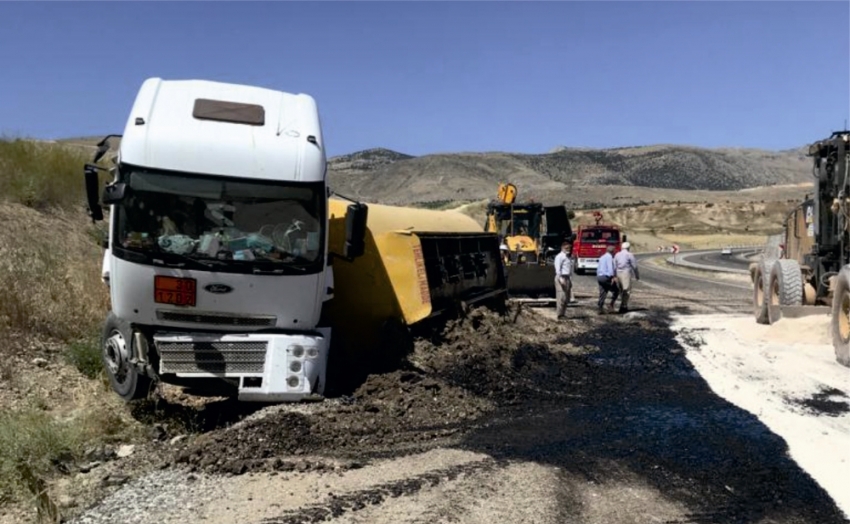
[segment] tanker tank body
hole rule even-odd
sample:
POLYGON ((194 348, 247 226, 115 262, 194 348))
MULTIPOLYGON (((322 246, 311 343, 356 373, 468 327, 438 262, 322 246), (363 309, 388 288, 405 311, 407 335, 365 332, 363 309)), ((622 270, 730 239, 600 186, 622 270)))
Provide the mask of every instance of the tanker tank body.
MULTIPOLYGON (((335 371, 350 374, 357 368, 364 373, 375 372, 394 365, 413 346, 409 330, 429 319, 446 316, 472 305, 486 305, 498 310, 505 305, 506 284, 497 234, 485 232, 475 220, 459 212, 430 210, 369 203, 362 255, 353 260, 333 256, 333 297, 325 306, 326 322, 333 326, 339 344, 332 349, 329 364, 335 371)), ((342 254, 349 202, 333 197, 328 200, 329 226, 329 252, 342 254)))

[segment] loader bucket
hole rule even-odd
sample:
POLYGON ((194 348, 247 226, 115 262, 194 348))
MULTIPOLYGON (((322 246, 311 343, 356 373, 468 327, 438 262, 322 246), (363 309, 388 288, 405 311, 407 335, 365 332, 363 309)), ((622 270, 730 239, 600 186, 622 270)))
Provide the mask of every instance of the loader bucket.
POLYGON ((507 292, 510 297, 517 297, 540 298, 546 297, 555 298, 554 277, 554 268, 550 265, 528 264, 506 265, 507 281, 507 292))

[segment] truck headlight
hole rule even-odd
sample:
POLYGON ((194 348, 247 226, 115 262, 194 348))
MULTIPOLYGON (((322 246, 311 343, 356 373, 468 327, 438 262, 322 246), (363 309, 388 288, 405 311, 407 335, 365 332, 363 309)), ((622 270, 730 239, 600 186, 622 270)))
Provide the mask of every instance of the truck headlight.
POLYGON ((309 347, 306 351, 307 358, 312 359, 317 358, 319 353, 318 348, 314 347, 309 347))
POLYGON ((295 373, 297 373, 301 371, 302 367, 301 362, 299 361, 292 361, 289 367, 291 371, 295 373))
POLYGON ((294 345, 290 347, 293 357, 299 358, 303 357, 305 351, 303 346, 299 345, 294 345))
POLYGON ((295 388, 299 386, 300 382, 300 381, 299 377, 295 376, 289 376, 287 380, 287 385, 291 388, 295 388))

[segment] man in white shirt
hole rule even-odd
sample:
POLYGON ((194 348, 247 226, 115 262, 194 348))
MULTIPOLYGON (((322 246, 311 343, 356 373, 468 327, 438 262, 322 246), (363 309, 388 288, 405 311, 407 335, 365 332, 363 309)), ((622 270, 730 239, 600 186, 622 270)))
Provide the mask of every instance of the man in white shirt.
POLYGON ((635 256, 629 251, 630 247, 630 242, 624 242, 621 249, 614 257, 614 266, 621 293, 621 300, 619 313, 624 313, 628 311, 628 305, 632 283, 632 276, 635 280, 639 280, 639 274, 637 261, 635 256))
POLYGON ((572 287, 571 282, 572 262, 569 252, 570 242, 563 242, 561 246, 561 252, 556 256, 554 261, 555 271, 555 283, 557 306, 557 319, 564 319, 568 301, 570 300, 572 287))

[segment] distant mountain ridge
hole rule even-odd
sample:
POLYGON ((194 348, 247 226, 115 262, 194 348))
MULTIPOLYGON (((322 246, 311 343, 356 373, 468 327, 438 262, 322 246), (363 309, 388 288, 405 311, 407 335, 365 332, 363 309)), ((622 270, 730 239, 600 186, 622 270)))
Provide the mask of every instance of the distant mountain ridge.
MULTIPOLYGON (((646 201, 664 198, 676 200, 683 198, 682 192, 735 192, 756 187, 811 183, 811 163, 805 155, 807 146, 777 151, 748 148, 712 148, 662 144, 601 149, 559 146, 544 154, 528 154, 505 152, 465 152, 432 154, 416 156, 384 148, 373 148, 328 158, 331 187, 343 194, 366 201, 405 205, 409 204, 457 201, 473 201, 494 198, 499 181, 508 181, 517 184, 521 199, 531 198, 550 202, 573 201, 646 201)), ((56 141, 61 143, 91 146, 101 137, 82 137, 56 141)), ((112 147, 116 149, 121 139, 112 139, 112 147)))
POLYGON ((576 188, 611 186, 681 190, 735 191, 755 187, 810 182, 811 167, 802 147, 783 151, 725 148, 714 149, 672 145, 654 145, 603 149, 558 147, 545 154, 525 154, 502 152, 431 154, 417 157, 383 148, 371 149, 328 159, 332 185, 341 192, 372 201, 399 204, 430 201, 457 200, 476 200, 494 197, 497 183, 504 180, 516 183, 524 194, 545 198, 574 192, 576 188))

